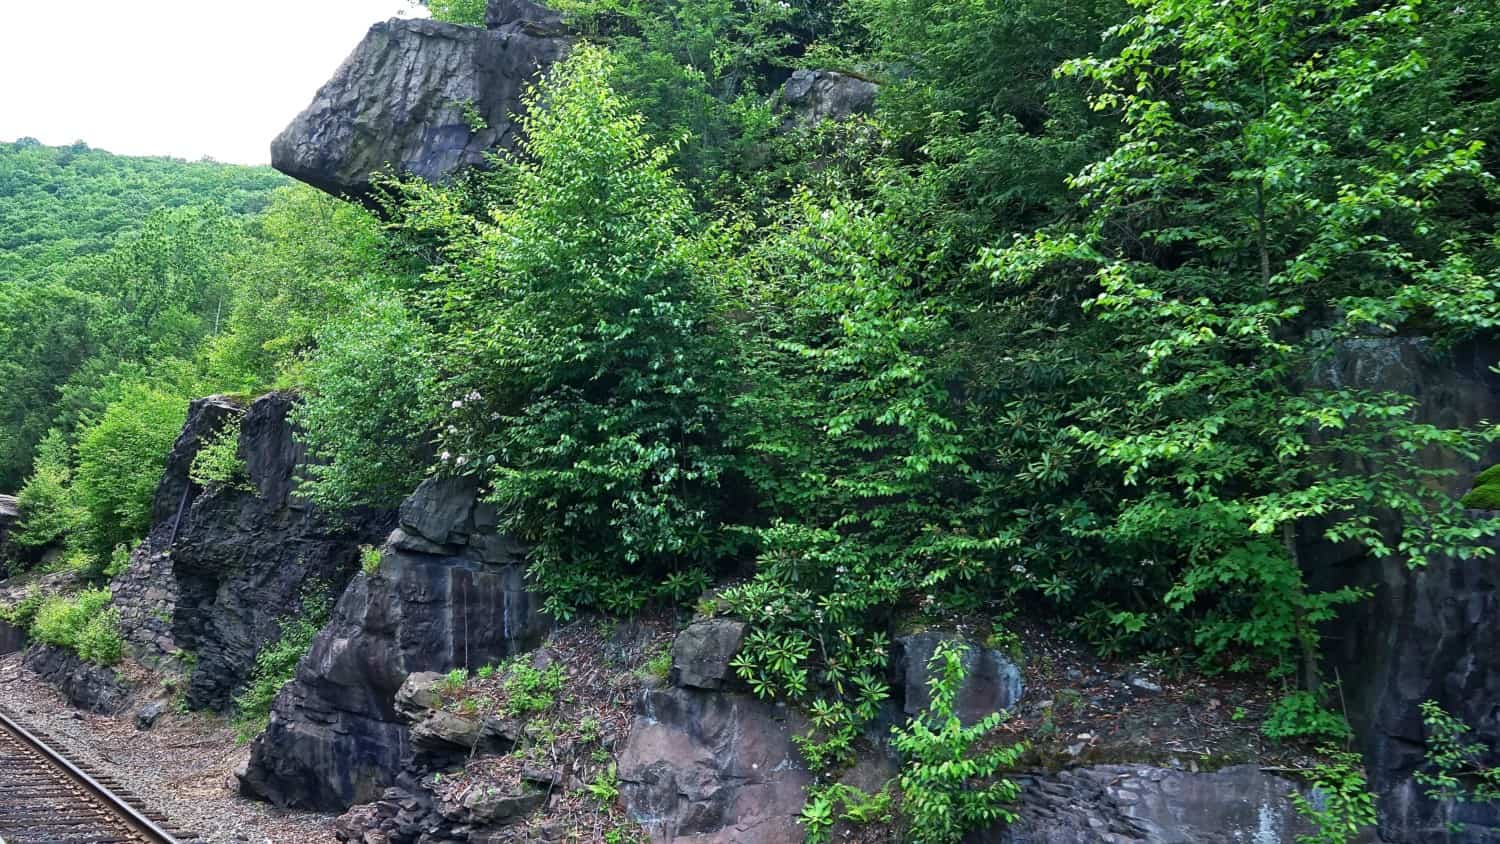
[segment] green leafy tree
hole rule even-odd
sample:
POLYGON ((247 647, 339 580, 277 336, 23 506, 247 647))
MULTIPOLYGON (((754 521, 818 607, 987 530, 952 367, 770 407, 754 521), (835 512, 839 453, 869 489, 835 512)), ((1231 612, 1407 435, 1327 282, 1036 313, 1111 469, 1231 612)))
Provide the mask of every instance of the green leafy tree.
MULTIPOLYGON (((1417 566, 1438 555, 1477 556, 1496 523, 1470 521, 1434 481, 1444 474, 1419 458, 1428 449, 1446 449, 1473 460, 1492 434, 1415 423, 1411 398, 1340 387, 1318 378, 1320 362, 1342 339, 1414 325, 1453 339, 1495 326, 1495 289, 1483 268, 1494 264, 1492 220, 1452 214, 1454 206, 1494 194, 1479 158, 1482 145, 1450 118, 1454 93, 1427 73, 1432 24, 1413 3, 1161 1, 1136 3, 1135 15, 1111 31, 1119 51, 1068 62, 1063 69, 1096 85, 1095 108, 1117 112, 1125 126, 1115 150, 1076 176, 1089 216, 1078 226, 1058 227, 987 258, 998 282, 1024 294, 1046 286, 1067 292, 1086 279, 1082 300, 1123 380, 1115 399, 1087 402, 1067 434, 1124 482, 1124 500, 1090 532, 1118 552, 1168 561, 1176 576, 1159 609, 1195 616, 1195 641, 1207 656, 1258 652, 1300 667, 1304 684, 1316 686, 1316 626, 1358 595, 1349 589, 1321 593, 1307 586, 1298 554, 1297 528, 1319 522, 1327 539, 1360 543, 1377 556, 1397 556, 1417 566), (1380 512, 1400 514, 1399 536, 1380 532, 1380 512), (1390 109, 1391 102, 1423 102, 1421 110, 1390 109)), ((1151 617, 1124 612, 1115 620, 1140 627, 1151 617)))
POLYGON ((60 430, 52 430, 39 446, 33 473, 21 489, 17 497, 24 520, 22 527, 12 539, 17 545, 34 550, 62 546, 67 542, 79 539, 84 528, 86 515, 74 498, 69 487, 72 476, 70 449, 60 430))
POLYGON ((151 387, 139 386, 127 389, 122 397, 108 406, 97 424, 85 430, 78 443, 78 463, 73 491, 88 516, 87 546, 101 558, 107 558, 117 544, 132 544, 144 536, 150 526, 151 503, 165 467, 166 458, 186 419, 187 399, 151 387))
POLYGON ((453 240, 448 263, 432 274, 443 312, 431 318, 448 328, 440 346, 447 412, 441 442, 443 470, 479 475, 502 513, 502 528, 532 543, 532 576, 550 596, 547 609, 566 618, 579 605, 601 605, 618 611, 636 608, 652 591, 644 579, 711 565, 722 554, 719 525, 729 454, 721 422, 726 404, 725 349, 714 333, 712 291, 696 270, 689 201, 667 167, 668 149, 651 145, 641 121, 609 85, 610 56, 599 48, 579 47, 531 94, 521 155, 508 164, 514 182, 505 204, 453 240))
POLYGON ((938 646, 929 663, 934 673, 930 680, 931 702, 925 712, 911 718, 905 726, 893 728, 893 746, 904 759, 899 781, 908 837, 915 844, 953 844, 969 833, 1001 821, 1014 822, 1016 815, 1005 807, 1020 795, 1020 786, 1002 775, 1016 764, 1026 749, 1024 743, 1005 745, 987 741, 1004 716, 994 712, 971 726, 964 726, 954 708, 965 674, 960 643, 948 642, 938 646))

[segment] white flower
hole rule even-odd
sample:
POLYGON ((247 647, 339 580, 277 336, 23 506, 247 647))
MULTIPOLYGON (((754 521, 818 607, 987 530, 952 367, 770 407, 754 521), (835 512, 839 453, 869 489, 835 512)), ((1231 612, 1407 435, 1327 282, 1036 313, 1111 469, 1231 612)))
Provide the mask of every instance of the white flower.
POLYGON ((476 390, 469 392, 465 399, 470 402, 476 402, 481 400, 482 398, 481 394, 476 390))
POLYGON ((463 399, 456 399, 451 404, 452 408, 457 409, 461 408, 463 405, 463 399))
POLYGON ((441 455, 441 460, 448 461, 451 457, 451 453, 445 449, 441 455))
POLYGON ((461 466, 468 462, 468 458, 463 455, 459 455, 455 461, 456 465, 461 466))

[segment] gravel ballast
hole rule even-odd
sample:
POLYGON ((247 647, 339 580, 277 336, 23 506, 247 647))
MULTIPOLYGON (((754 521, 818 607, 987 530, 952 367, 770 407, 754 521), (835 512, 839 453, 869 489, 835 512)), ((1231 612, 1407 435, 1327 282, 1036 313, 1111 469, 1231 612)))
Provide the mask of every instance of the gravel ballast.
POLYGON ((90 764, 118 779, 125 787, 180 826, 215 844, 318 844, 335 841, 332 815, 285 811, 237 796, 234 771, 248 756, 248 745, 239 745, 225 719, 168 710, 149 731, 138 731, 134 722, 134 709, 146 700, 135 701, 119 715, 105 716, 83 713, 70 707, 61 695, 21 665, 20 653, 0 658, 0 702, 28 726, 41 731, 75 762, 90 764))

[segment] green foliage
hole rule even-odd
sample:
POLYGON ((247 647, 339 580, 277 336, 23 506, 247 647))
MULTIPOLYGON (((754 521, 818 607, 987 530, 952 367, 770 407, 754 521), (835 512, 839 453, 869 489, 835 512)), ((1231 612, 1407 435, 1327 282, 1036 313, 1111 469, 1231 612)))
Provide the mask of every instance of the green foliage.
POLYGON ((92 614, 77 635, 75 649, 81 658, 100 665, 109 666, 118 663, 123 656, 124 642, 119 630, 119 613, 114 607, 92 614))
POLYGON ((36 609, 29 633, 43 643, 74 650, 82 658, 101 665, 113 665, 119 661, 123 652, 123 642, 118 630, 118 612, 108 606, 112 595, 106 588, 83 591, 71 597, 61 596, 47 599, 36 609))
POLYGON ((365 575, 373 577, 378 573, 382 559, 382 552, 378 549, 371 546, 361 546, 360 556, 361 569, 365 575))
POLYGON ((1083 193, 1086 215, 985 256, 995 282, 1014 297, 1065 296, 1083 309, 1074 331, 1114 373, 1114 387, 1076 403, 1064 428, 1071 445, 1120 484, 1119 505, 1069 529, 1127 559, 1170 560, 1154 603, 1116 619, 1145 630, 1175 616, 1187 622, 1205 660, 1247 668, 1243 654, 1259 651, 1316 685, 1316 627, 1359 593, 1309 589, 1298 559, 1297 526, 1316 520, 1324 537, 1418 565, 1446 554, 1468 559, 1486 553, 1475 541, 1496 531, 1496 520, 1471 521, 1441 489, 1442 470, 1421 456, 1440 449, 1475 460, 1494 432, 1451 430, 1416 422, 1412 398, 1343 387, 1315 377, 1332 347, 1370 332, 1413 326, 1451 342, 1496 325, 1495 291, 1482 268, 1495 265, 1493 219, 1454 212, 1495 189, 1480 157, 1482 148, 1459 118, 1447 74, 1426 72, 1440 57, 1437 17, 1419 15, 1413 3, 1163 1, 1144 3, 1109 33, 1119 49, 1065 62, 1063 73, 1094 85, 1093 108, 1119 115, 1124 125, 1114 149, 1070 180, 1083 193), (1402 527, 1394 542, 1377 528, 1377 510, 1397 514, 1402 527), (1390 109, 1391 102, 1422 102, 1420 109, 1390 109))
POLYGON ((656 654, 646 661, 642 668, 644 675, 659 681, 665 681, 670 674, 672 663, 672 654, 670 646, 663 646, 656 654))
POLYGON ((446 693, 455 693, 462 689, 468 680, 469 674, 468 670, 463 668, 455 668, 444 675, 439 684, 440 690, 446 693))
POLYGON ((1426 767, 1413 774, 1416 780, 1427 787, 1427 795, 1434 800, 1462 802, 1500 802, 1500 766, 1483 764, 1489 748, 1482 743, 1465 741, 1465 734, 1472 728, 1444 710, 1435 700, 1425 700, 1420 706, 1423 722, 1427 732, 1426 767))
POLYGON ((523 156, 506 163, 510 189, 486 220, 455 225, 451 205, 421 188, 404 224, 410 230, 442 227, 450 238, 443 262, 427 275, 440 311, 427 318, 446 330, 432 341, 442 378, 441 471, 479 476, 502 515, 500 529, 532 544, 530 576, 549 596, 545 609, 563 619, 587 605, 630 613, 653 594, 649 579, 683 572, 689 580, 665 580, 663 590, 685 596, 706 582, 700 573, 724 553, 716 515, 725 505, 720 483, 729 463, 721 420, 726 409, 723 352, 711 321, 711 292, 700 275, 687 229, 692 220, 687 198, 666 167, 667 150, 650 146, 640 122, 607 84, 609 60, 601 49, 581 47, 552 69, 524 121, 523 156))
POLYGON ((556 695, 563 687, 565 676, 561 666, 555 664, 541 670, 524 661, 517 660, 510 666, 502 685, 506 695, 505 706, 506 714, 513 717, 525 716, 550 709, 556 701, 556 695))
POLYGON ((33 586, 28 589, 21 600, 12 605, 0 606, 0 620, 22 630, 29 630, 37 614, 47 599, 38 587, 33 586))
POLYGON ((286 616, 280 621, 280 637, 275 643, 262 648, 257 655, 249 683, 235 699, 236 711, 234 722, 237 738, 241 742, 249 741, 264 730, 269 720, 271 707, 278 693, 295 676, 296 666, 308 652, 317 634, 329 617, 331 606, 321 584, 313 583, 304 588, 300 613, 286 616))
POLYGON ((389 282, 390 276, 399 274, 386 259, 381 232, 374 216, 360 206, 340 201, 310 188, 298 185, 273 192, 266 211, 246 223, 248 239, 225 259, 235 282, 224 307, 223 330, 208 340, 204 366, 208 378, 220 392, 243 393, 302 383, 307 358, 317 349, 319 335, 333 323, 361 317, 356 305, 363 292, 389 282))
POLYGON ((83 530, 87 515, 75 500, 69 488, 72 477, 68 445, 61 432, 54 429, 39 444, 33 472, 16 496, 24 519, 22 527, 11 539, 19 546, 34 549, 59 547, 68 540, 77 538, 83 530))
POLYGON ((304 490, 311 500, 335 511, 361 503, 394 505, 423 479, 435 413, 430 331, 393 295, 372 290, 357 303, 347 318, 328 323, 318 340, 319 352, 306 368, 310 394, 294 414, 312 454, 320 459, 308 468, 309 481, 304 490))
POLYGON ((77 475, 72 489, 88 516, 87 546, 104 558, 120 543, 132 544, 149 530, 151 505, 164 468, 165 460, 185 420, 187 404, 184 398, 148 387, 131 387, 107 407, 98 423, 87 429, 79 440, 77 475))
POLYGON ((1308 819, 1316 829, 1315 833, 1298 835, 1297 844, 1347 844, 1375 825, 1377 818, 1374 794, 1370 790, 1363 770, 1361 755, 1329 746, 1318 751, 1327 759, 1303 775, 1312 790, 1311 798, 1299 790, 1292 793, 1291 798, 1298 813, 1308 819))
POLYGON ((1268 737, 1279 740, 1306 738, 1321 740, 1348 740, 1352 735, 1350 728, 1344 717, 1323 707, 1318 694, 1306 691, 1297 691, 1285 695, 1271 709, 1262 725, 1262 732, 1268 737))
POLYGON ((483 26, 485 22, 486 0, 425 0, 433 20, 470 26, 483 26))
POLYGON ((607 809, 615 804, 619 797, 619 791, 616 764, 610 763, 595 779, 585 785, 585 790, 599 805, 603 809, 607 809))
POLYGON ((955 844, 968 833, 999 821, 1012 822, 1016 816, 1004 806, 1019 797, 1019 785, 1000 774, 1016 764, 1026 748, 1024 744, 998 745, 988 738, 1002 720, 1002 713, 992 713, 970 727, 964 727, 953 707, 965 675, 960 644, 950 642, 940 645, 930 661, 932 698, 927 711, 911 718, 906 726, 893 728, 893 746, 904 760, 899 779, 908 838, 915 844, 955 844))
POLYGON ((13 143, 0 143, 0 262, 0 289, 14 282, 38 278, 49 269, 76 257, 101 253, 122 236, 137 230, 151 211, 196 205, 211 201, 237 214, 256 213, 265 206, 269 194, 288 180, 268 167, 247 167, 206 161, 191 163, 175 159, 119 156, 79 144, 53 148, 25 138, 13 143))
POLYGON ((831 783, 826 785, 813 785, 808 788, 807 801, 797 821, 806 829, 806 844, 824 844, 832 839, 831 830, 835 823, 842 821, 854 824, 889 823, 893 821, 891 793, 887 785, 872 794, 843 783, 831 783))
POLYGON ((1488 467, 1476 477, 1471 490, 1462 497, 1461 503, 1465 508, 1489 510, 1500 510, 1500 465, 1488 467))
POLYGON ((237 420, 224 426, 204 440, 194 457, 189 473, 191 480, 212 494, 222 491, 253 491, 254 487, 250 484, 246 465, 239 453, 241 426, 237 420))

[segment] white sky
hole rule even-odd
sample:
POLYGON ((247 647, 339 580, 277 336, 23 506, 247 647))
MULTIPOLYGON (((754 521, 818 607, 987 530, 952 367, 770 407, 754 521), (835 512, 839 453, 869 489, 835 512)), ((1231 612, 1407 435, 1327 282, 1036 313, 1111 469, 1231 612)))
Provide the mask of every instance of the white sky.
POLYGON ((173 156, 193 160, 207 155, 224 162, 268 164, 270 140, 301 110, 354 47, 371 24, 390 17, 414 15, 407 0, 15 0, 0 0, 0 142, 31 136, 53 146, 79 141, 119 154, 173 156))

